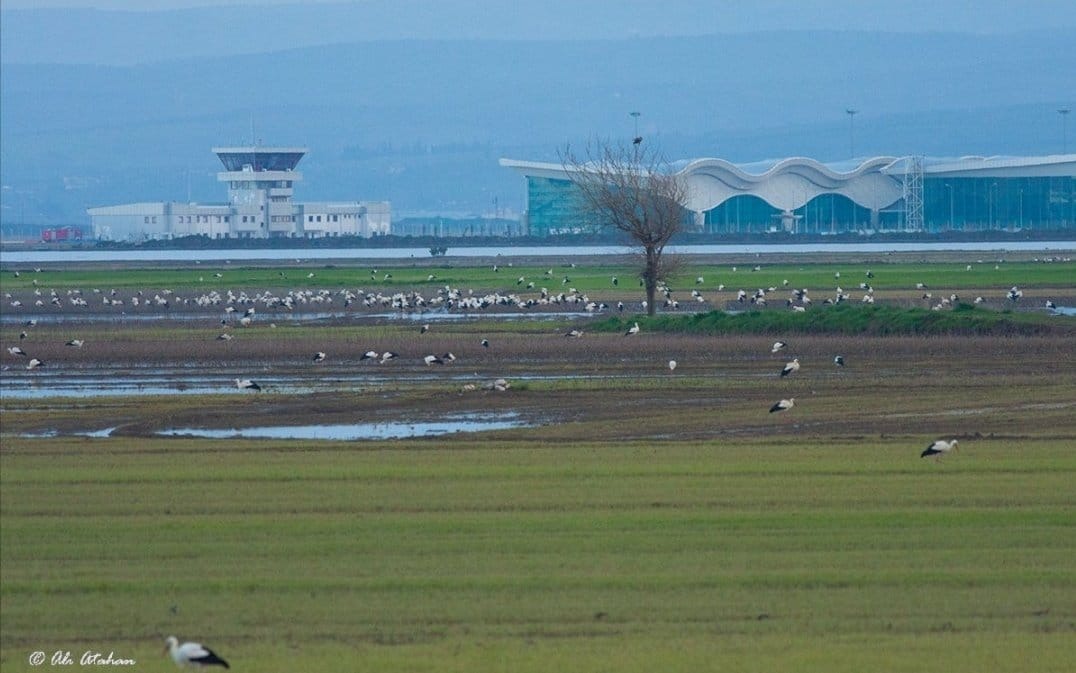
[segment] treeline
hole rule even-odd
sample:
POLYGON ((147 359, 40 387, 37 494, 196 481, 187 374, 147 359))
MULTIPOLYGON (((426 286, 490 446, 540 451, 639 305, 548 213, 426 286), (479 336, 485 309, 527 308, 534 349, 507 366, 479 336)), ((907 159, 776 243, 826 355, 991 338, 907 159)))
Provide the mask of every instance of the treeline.
POLYGON ((935 311, 918 308, 903 308, 880 305, 841 305, 814 307, 804 312, 780 310, 751 310, 740 313, 717 311, 687 315, 662 315, 654 317, 614 317, 595 323, 591 329, 598 331, 624 331, 636 320, 644 331, 710 334, 748 334, 771 335, 809 334, 865 335, 1022 335, 1076 333, 1076 320, 1066 317, 983 309, 967 304, 960 304, 950 310, 935 311))

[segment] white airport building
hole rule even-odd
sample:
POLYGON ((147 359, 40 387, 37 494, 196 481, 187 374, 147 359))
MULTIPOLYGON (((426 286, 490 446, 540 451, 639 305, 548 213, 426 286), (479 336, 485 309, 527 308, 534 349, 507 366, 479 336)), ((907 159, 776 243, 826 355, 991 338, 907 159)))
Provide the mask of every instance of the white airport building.
MULTIPOLYGON (((796 157, 738 165, 715 157, 676 162, 668 168, 684 181, 686 201, 682 204, 691 232, 719 234, 753 234, 771 232, 826 234, 908 231, 1060 230, 1076 228, 1076 154, 1042 156, 941 158, 918 156, 879 156, 826 164, 810 158, 796 157)), ((526 177, 525 230, 534 237, 585 231, 570 168, 559 164, 503 159, 499 163, 526 177)))
POLYGON ((390 233, 391 207, 388 201, 314 202, 293 202, 294 184, 302 180, 302 174, 294 169, 308 150, 300 147, 237 146, 212 148, 226 169, 218 174, 218 181, 228 185, 228 202, 220 204, 152 202, 88 208, 95 238, 102 240, 141 240, 204 236, 214 239, 291 237, 296 238, 318 238, 342 236, 371 237, 390 233))

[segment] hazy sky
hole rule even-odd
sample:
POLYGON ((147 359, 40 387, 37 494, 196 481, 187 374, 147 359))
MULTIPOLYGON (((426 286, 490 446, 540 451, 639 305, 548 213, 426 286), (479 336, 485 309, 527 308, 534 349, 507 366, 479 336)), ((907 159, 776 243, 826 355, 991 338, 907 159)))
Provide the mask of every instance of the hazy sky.
MULTIPOLYGON (((711 15, 716 11, 722 22, 711 31, 704 28, 693 32, 708 32, 826 28, 899 32, 944 31, 979 33, 999 33, 1076 26, 1076 2, 1069 0, 732 0, 714 0, 700 4, 697 0, 689 0, 687 6, 711 15)), ((253 6, 262 5, 365 4, 384 5, 387 0, 0 0, 2 9, 65 8, 90 8, 149 12, 199 7, 234 5, 253 6)), ((592 8, 607 5, 612 12, 631 12, 631 4, 619 0, 579 0, 592 8)), ((466 11, 474 11, 475 0, 429 0, 429 6, 443 8, 456 4, 466 11)), ((424 4, 420 1, 405 3, 408 12, 424 4)), ((670 12, 676 12, 680 6, 675 1, 666 3, 670 12)), ((663 0, 652 0, 657 6, 663 0)), ((516 0, 503 0, 507 4, 516 0)))

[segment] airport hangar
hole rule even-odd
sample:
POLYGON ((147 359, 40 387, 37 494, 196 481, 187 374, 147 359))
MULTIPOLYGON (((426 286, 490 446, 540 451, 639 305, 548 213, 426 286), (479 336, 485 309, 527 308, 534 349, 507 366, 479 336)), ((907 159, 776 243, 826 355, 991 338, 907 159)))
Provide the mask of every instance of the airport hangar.
MULTIPOLYGON (((683 206, 693 222, 692 232, 720 234, 743 234, 781 231, 796 234, 829 234, 907 231, 1055 230, 1076 228, 1076 154, 1016 157, 1007 156, 946 158, 885 156, 828 163, 800 157, 744 164, 711 158, 677 162, 669 167, 685 179, 687 198, 683 206)), ((526 204, 524 230, 534 237, 583 232, 569 168, 559 164, 500 159, 500 165, 521 173, 526 179, 526 204)))
POLYGON ((212 148, 226 170, 217 174, 218 181, 228 185, 228 202, 217 204, 166 202, 150 202, 88 208, 95 238, 103 240, 131 240, 166 239, 197 235, 215 239, 288 237, 319 238, 339 236, 359 236, 368 237, 390 233, 391 209, 389 202, 380 201, 324 202, 293 202, 294 184, 302 180, 302 174, 294 169, 308 150, 300 147, 250 146, 212 148))

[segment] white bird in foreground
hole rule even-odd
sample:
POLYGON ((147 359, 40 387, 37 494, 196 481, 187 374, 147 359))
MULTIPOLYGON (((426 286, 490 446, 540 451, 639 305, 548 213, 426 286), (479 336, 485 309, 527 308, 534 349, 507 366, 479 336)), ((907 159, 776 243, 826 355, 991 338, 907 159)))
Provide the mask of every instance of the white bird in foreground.
POLYGON ((640 329, 639 325, 636 321, 625 333, 625 336, 635 335, 639 333, 640 329))
POLYGON ((798 358, 794 358, 793 360, 787 363, 781 372, 780 376, 784 377, 800 369, 800 364, 798 358))
POLYGON ((775 341, 772 347, 771 353, 776 353, 783 349, 787 347, 786 343, 782 341, 775 341))
POLYGON ((958 440, 954 439, 950 441, 938 440, 932 442, 921 454, 921 458, 934 455, 939 457, 957 449, 958 440))
POLYGON ((219 665, 226 669, 230 668, 229 664, 213 652, 199 643, 189 642, 180 645, 177 638, 170 635, 166 640, 166 649, 175 663, 180 666, 200 668, 213 665, 219 665))
POLYGON ((27 365, 26 369, 31 370, 41 366, 44 366, 44 362, 35 357, 31 359, 27 365))
POLYGON ((787 399, 783 399, 776 403, 770 408, 769 412, 772 413, 784 411, 791 409, 794 405, 794 398, 787 399))
POLYGON ((246 389, 261 390, 261 386, 255 382, 249 379, 235 379, 236 386, 240 389, 246 389))

